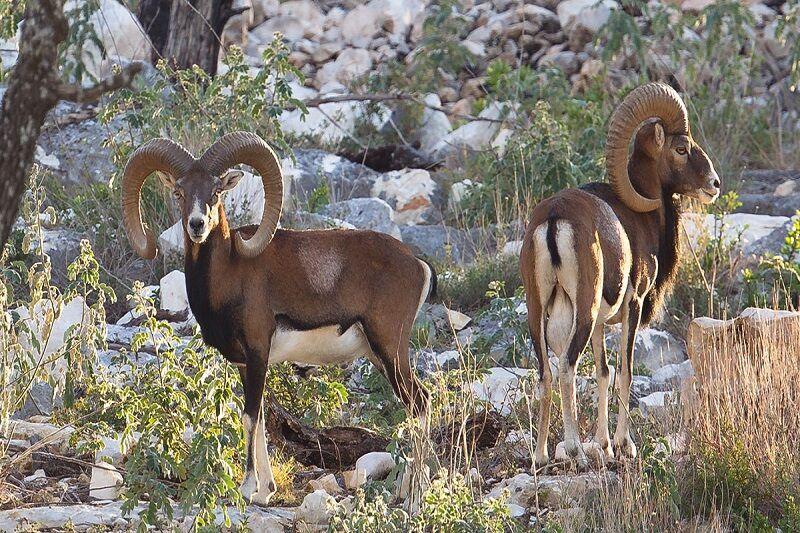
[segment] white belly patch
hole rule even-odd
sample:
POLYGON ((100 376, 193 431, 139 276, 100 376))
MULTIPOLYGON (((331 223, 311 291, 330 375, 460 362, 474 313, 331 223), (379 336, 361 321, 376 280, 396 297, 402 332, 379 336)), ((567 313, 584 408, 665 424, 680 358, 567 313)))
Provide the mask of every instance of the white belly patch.
POLYGON ((348 362, 358 357, 371 354, 371 350, 360 323, 355 323, 347 330, 340 334, 340 327, 336 325, 327 326, 309 330, 277 329, 273 335, 269 359, 269 364, 289 361, 314 365, 334 364, 348 362))

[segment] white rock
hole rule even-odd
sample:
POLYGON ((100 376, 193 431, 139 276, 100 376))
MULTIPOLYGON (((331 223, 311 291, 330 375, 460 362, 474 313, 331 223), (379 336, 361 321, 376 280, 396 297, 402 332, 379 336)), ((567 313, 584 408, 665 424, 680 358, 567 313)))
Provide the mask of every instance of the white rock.
POLYGON ((523 242, 522 240, 516 240, 512 241, 508 241, 503 247, 501 251, 501 255, 508 256, 519 256, 520 254, 523 242))
POLYGON ((329 82, 334 81, 345 84, 369 72, 372 66, 372 60, 368 51, 362 48, 347 48, 341 52, 335 61, 327 63, 317 72, 316 81, 319 86, 322 86, 329 82))
POLYGON ((527 513, 527 510, 523 507, 519 505, 511 503, 507 503, 506 506, 508 510, 510 518, 517 518, 522 516, 527 513))
POLYGON ((789 179, 778 185, 775 190, 774 194, 781 197, 790 195, 794 194, 798 187, 798 183, 797 180, 789 179))
POLYGON ((327 474, 315 480, 311 480, 309 483, 314 490, 322 490, 329 494, 335 495, 343 492, 343 490, 336 479, 335 474, 327 474))
POLYGON ((184 273, 178 270, 173 270, 160 280, 161 309, 173 313, 181 313, 189 308, 188 297, 186 287, 186 281, 184 273))
MULTIPOLYGON (((356 102, 337 102, 323 104, 317 107, 308 108, 308 115, 303 116, 300 110, 288 110, 283 112, 278 119, 284 133, 299 137, 308 136, 323 144, 334 144, 342 140, 348 133, 352 132, 356 124, 364 115, 364 106, 356 102)), ((328 82, 320 93, 324 96, 330 93, 332 84, 342 87, 338 82, 328 82)))
POLYGON ((455 331, 459 331, 467 327, 472 320, 470 317, 458 311, 453 310, 448 308, 447 310, 448 320, 450 324, 455 331))
POLYGON ((369 480, 379 480, 385 478, 396 465, 390 453, 386 452, 369 452, 359 458, 356 462, 354 470, 345 473, 345 480, 346 486, 350 489, 356 488, 362 485, 369 480))
POLYGON ((436 362, 438 366, 442 368, 446 366, 451 361, 459 360, 461 356, 459 351, 455 350, 449 350, 444 352, 443 352, 436 355, 436 362))
POLYGON ((358 46, 366 45, 375 35, 377 35, 386 19, 386 15, 373 9, 368 5, 358 5, 347 13, 341 23, 341 28, 342 36, 347 43, 358 46))
POLYGON ((652 375, 652 383, 656 386, 669 386, 679 390, 684 382, 694 376, 695 372, 691 360, 687 360, 682 363, 666 365, 656 371, 652 375))
POLYGON ((468 190, 472 188, 474 184, 472 180, 468 179, 464 179, 451 185, 449 198, 448 201, 448 205, 451 210, 455 210, 459 207, 460 203, 465 196, 468 190))
MULTIPOLYGON (((449 120, 444 112, 425 107, 422 114, 421 123, 414 137, 412 142, 419 142, 421 150, 426 153, 431 153, 436 145, 451 131, 452 127, 449 120)), ((426 105, 440 107, 441 103, 439 96, 432 93, 425 96, 424 101, 426 105)))
MULTIPOLYGON (((101 53, 96 44, 88 40, 83 45, 82 54, 80 59, 90 74, 96 78, 102 78, 111 74, 113 65, 125 60, 130 61, 149 61, 151 50, 151 45, 137 18, 123 5, 115 0, 99 0, 99 8, 88 18, 88 23, 92 28, 105 50, 105 58, 101 53)), ((64 12, 84 6, 86 0, 70 0, 64 4, 64 12)))
POLYGON ((252 44, 261 43, 255 49, 248 47, 248 52, 255 52, 250 54, 259 56, 265 45, 267 45, 272 42, 275 32, 280 32, 285 40, 291 42, 295 42, 301 39, 305 36, 306 29, 302 21, 297 18, 292 16, 281 15, 272 17, 254 28, 249 35, 249 39, 252 44))
POLYGON ((304 35, 308 37, 318 37, 321 35, 325 16, 315 3, 310 0, 292 0, 280 3, 279 11, 281 15, 293 17, 300 21, 304 29, 304 35))
MULTIPOLYGON (((12 532, 22 530, 28 530, 34 525, 37 530, 42 529, 65 530, 64 526, 69 522, 74 530, 79 531, 104 529, 128 530, 128 520, 122 518, 121 502, 101 506, 84 504, 65 506, 61 505, 21 508, 0 511, 0 532, 12 532)), ((130 516, 135 518, 144 506, 136 506, 131 512, 130 516)))
POLYGON ((592 35, 596 34, 606 23, 611 15, 611 11, 619 8, 619 4, 615 1, 611 0, 566 0, 558 4, 557 8, 557 12, 560 23, 565 32, 569 34, 582 29, 589 32, 592 35))
MULTIPOLYGON (((591 441, 581 443, 583 450, 592 465, 602 465, 605 459, 599 443, 591 441)), ((562 441, 557 444, 554 455, 555 462, 571 462, 572 458, 567 453, 565 443, 566 442, 562 441)))
POLYGON ((46 472, 42 469, 37 469, 32 475, 26 476, 23 480, 26 484, 34 482, 40 479, 46 479, 46 472))
POLYGON ((426 213, 433 207, 433 196, 437 188, 437 184, 431 177, 428 171, 421 169, 405 169, 386 173, 376 180, 372 186, 371 195, 384 200, 395 209, 395 221, 399 224, 411 225, 424 222, 426 213))
POLYGON ((478 117, 492 120, 482 121, 472 121, 452 131, 434 146, 433 152, 436 156, 441 158, 461 150, 480 150, 488 147, 500 128, 500 123, 495 121, 502 118, 507 109, 505 104, 498 102, 494 102, 480 113, 478 117))
POLYGON ((122 475, 118 472, 114 466, 104 461, 99 461, 92 468, 90 486, 90 498, 98 500, 114 500, 118 498, 123 481, 122 475))
POLYGON ((491 407, 503 415, 510 414, 514 406, 522 396, 521 381, 534 371, 530 369, 495 367, 489 369, 481 381, 474 382, 469 386, 472 393, 479 400, 488 401, 491 407))
POLYGON ((253 10, 253 25, 256 26, 260 24, 265 20, 273 17, 278 14, 280 7, 280 0, 252 0, 253 10))
POLYGON ((665 414, 673 393, 666 391, 659 391, 639 399, 638 404, 641 411, 644 416, 650 416, 659 417, 665 414))
POLYGON ((486 52, 484 44, 467 39, 467 40, 462 41, 461 45, 471 54, 479 58, 485 57, 486 52))
MULTIPOLYGON (((0 67, 4 70, 10 70, 16 63, 18 56, 18 44, 19 32, 17 34, 8 39, 0 39, 0 67)), ((2 98, 5 88, 0 88, 0 103, 2 98)))
POLYGON ((311 525, 326 525, 335 511, 336 501, 333 497, 323 490, 317 490, 306 495, 302 503, 297 509, 295 516, 296 520, 311 525))
POLYGON ((46 152, 41 146, 37 144, 36 147, 35 157, 35 161, 39 164, 43 166, 58 170, 60 168, 60 164, 59 159, 55 156, 46 152))

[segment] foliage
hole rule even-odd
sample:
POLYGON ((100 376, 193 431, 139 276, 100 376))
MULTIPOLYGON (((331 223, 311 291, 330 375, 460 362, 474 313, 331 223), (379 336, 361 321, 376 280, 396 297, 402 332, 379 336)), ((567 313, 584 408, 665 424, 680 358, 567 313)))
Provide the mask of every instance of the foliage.
POLYGON ((0 39, 6 39, 12 37, 17 30, 17 25, 23 18, 25 7, 25 2, 16 0, 0 0, 0 39))
POLYGON ((504 283, 500 281, 490 282, 486 295, 490 302, 474 319, 479 323, 497 325, 491 329, 492 333, 479 335, 474 338, 471 348, 479 360, 483 357, 487 357, 498 347, 502 349, 503 357, 498 357, 495 352, 491 361, 492 365, 503 365, 529 367, 537 363, 530 361, 530 334, 527 319, 527 313, 524 309, 520 310, 520 306, 524 303, 524 290, 521 286, 517 288, 513 296, 508 297, 504 283))
POLYGON ((525 66, 512 70, 508 64, 498 60, 490 65, 487 72, 487 84, 489 93, 481 104, 491 101, 499 102, 512 101, 517 106, 510 114, 512 133, 503 149, 478 152, 471 156, 459 177, 467 177, 477 184, 466 191, 456 217, 467 225, 496 222, 507 223, 517 219, 526 220, 530 209, 542 198, 562 189, 601 179, 603 175, 602 160, 602 144, 604 139, 599 102, 571 96, 568 82, 559 71, 535 71, 525 66))
POLYGON ((304 372, 303 369, 289 363, 282 363, 268 367, 266 389, 285 408, 308 424, 318 427, 329 425, 341 416, 341 409, 348 401, 348 391, 343 382, 343 370, 336 366, 328 366, 317 368, 310 372, 304 372))
POLYGON ((118 169, 122 169, 133 148, 143 139, 148 140, 155 137, 167 137, 182 144, 197 155, 223 134, 238 130, 251 131, 274 143, 283 151, 288 148, 276 118, 288 107, 304 108, 302 102, 292 97, 289 79, 294 76, 303 81, 303 76, 288 60, 289 50, 280 38, 276 38, 262 53, 263 66, 252 72, 239 48, 231 46, 223 60, 224 68, 213 78, 197 66, 183 70, 175 70, 165 61, 159 61, 157 66, 160 76, 155 80, 133 90, 125 89, 116 92, 101 114, 101 119, 106 123, 121 115, 126 126, 109 139, 113 160, 118 169))
POLYGON ((105 347, 105 304, 115 299, 114 291, 100 281, 99 266, 87 241, 81 242, 79 255, 68 268, 68 284, 61 288, 52 285, 52 273, 50 259, 44 251, 42 217, 55 224, 55 214, 51 207, 40 215, 45 198, 38 167, 34 167, 29 188, 23 198, 20 213, 25 223, 19 251, 11 244, 7 245, 0 258, 0 395, 0 428, 4 428, 9 416, 21 407, 34 383, 45 380, 53 387, 54 395, 63 395, 63 401, 68 407, 74 401, 79 382, 94 371, 96 350, 105 347), (64 333, 63 339, 52 337, 54 323, 67 305, 76 304, 83 309, 80 323, 70 326, 64 333), (8 261, 16 255, 16 260, 8 261))
POLYGON ((502 282, 507 291, 515 292, 521 285, 518 259, 512 255, 504 256, 496 256, 480 255, 472 264, 461 267, 452 267, 448 270, 440 269, 438 292, 440 300, 452 308, 467 310, 475 310, 489 303, 492 298, 486 295, 490 283, 494 281, 502 282))
POLYGON ((761 258, 759 264, 755 270, 746 269, 744 274, 749 304, 756 306, 767 306, 774 305, 780 308, 800 308, 800 211, 795 217, 778 254, 771 254, 761 258))
POLYGON ((96 77, 86 69, 86 61, 97 63, 106 57, 106 51, 102 42, 99 38, 91 21, 92 17, 100 10, 99 0, 87 0, 82 2, 75 2, 65 13, 69 27, 67 37, 59 46, 59 63, 63 75, 74 82, 79 84, 86 79, 96 82, 96 77), (94 57, 97 53, 101 57, 94 57))
POLYGON ((136 314, 144 318, 141 329, 132 338, 131 353, 124 352, 114 356, 112 365, 107 372, 98 372, 85 382, 85 396, 78 401, 70 417, 84 421, 74 436, 76 442, 84 441, 84 449, 97 450, 101 448, 100 436, 119 438, 126 448, 127 456, 123 475, 125 486, 123 512, 131 512, 141 500, 149 502, 140 513, 142 531, 173 517, 172 499, 179 500, 185 512, 197 510, 193 525, 200 530, 214 530, 214 512, 220 509, 228 522, 225 500, 229 499, 238 505, 243 504, 236 482, 241 473, 237 460, 243 441, 239 416, 241 401, 235 390, 237 382, 236 371, 213 350, 205 347, 198 333, 186 343, 176 335, 169 323, 156 319, 153 304, 143 296, 141 282, 136 282, 131 300, 136 314), (156 354, 141 362, 141 352, 151 350, 156 354))
POLYGON ((433 480, 430 486, 423 495, 419 512, 412 517, 404 510, 389 506, 389 495, 385 493, 368 499, 362 489, 357 493, 353 510, 340 509, 331 521, 328 531, 348 533, 373 533, 390 530, 420 533, 427 531, 470 532, 503 532, 520 530, 519 526, 510 518, 508 509, 502 500, 477 500, 465 479, 458 474, 448 475, 444 473, 433 480))
MULTIPOLYGON (((765 70, 770 73, 767 56, 757 41, 756 20, 746 4, 732 1, 713 2, 698 13, 687 12, 667 3, 649 3, 643 0, 628 0, 631 10, 614 10, 599 39, 602 44, 602 56, 607 65, 619 65, 631 61, 636 65, 639 78, 636 83, 673 79, 683 92, 689 112, 694 135, 720 165, 723 174, 729 174, 745 165, 792 165, 786 158, 791 156, 797 138, 783 118, 772 110, 780 108, 779 95, 763 94, 760 89, 765 70), (631 12, 641 12, 648 22, 644 27, 637 23, 631 12)), ((784 37, 788 43, 796 40, 797 29, 787 26, 784 37)))

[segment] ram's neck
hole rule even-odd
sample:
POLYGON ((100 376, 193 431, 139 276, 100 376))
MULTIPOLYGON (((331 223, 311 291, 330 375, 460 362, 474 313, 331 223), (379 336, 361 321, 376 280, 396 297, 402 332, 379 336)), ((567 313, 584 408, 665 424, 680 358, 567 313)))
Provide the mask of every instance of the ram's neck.
POLYGON ((193 313, 202 327, 204 317, 209 317, 220 304, 219 298, 215 297, 219 283, 214 284, 212 280, 225 279, 224 274, 230 267, 232 248, 230 229, 223 209, 219 207, 219 222, 202 244, 192 242, 184 230, 185 248, 185 270, 188 300, 193 313))
POLYGON ((671 194, 664 192, 662 206, 658 211, 660 221, 658 251, 658 270, 655 285, 645 300, 642 312, 642 323, 646 324, 652 321, 659 313, 664 304, 664 300, 670 293, 679 267, 680 251, 680 213, 678 200, 673 199, 671 194))

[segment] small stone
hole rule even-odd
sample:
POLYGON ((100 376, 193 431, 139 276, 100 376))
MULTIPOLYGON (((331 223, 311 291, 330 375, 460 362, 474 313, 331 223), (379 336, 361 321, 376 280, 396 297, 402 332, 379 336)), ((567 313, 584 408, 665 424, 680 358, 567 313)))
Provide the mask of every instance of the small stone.
POLYGON ((122 475, 118 472, 114 466, 104 461, 99 461, 92 468, 90 487, 90 498, 98 500, 114 500, 118 498, 123 481, 122 475))
POLYGON ((311 480, 309 483, 314 490, 324 490, 326 493, 334 495, 342 493, 343 490, 333 474, 327 474, 315 480, 311 480))
POLYGON ((335 511, 336 505, 336 501, 333 497, 323 490, 319 489, 305 496, 302 503, 297 509, 295 516, 295 520, 311 525, 327 525, 335 511))
POLYGON ((173 270, 160 280, 161 309, 173 313, 180 313, 186 311, 189 307, 188 297, 186 287, 186 281, 184 273, 178 270, 173 270))
POLYGON ((24 478, 23 481, 27 484, 33 483, 39 480, 47 478, 45 471, 42 469, 37 469, 34 473, 24 478))

